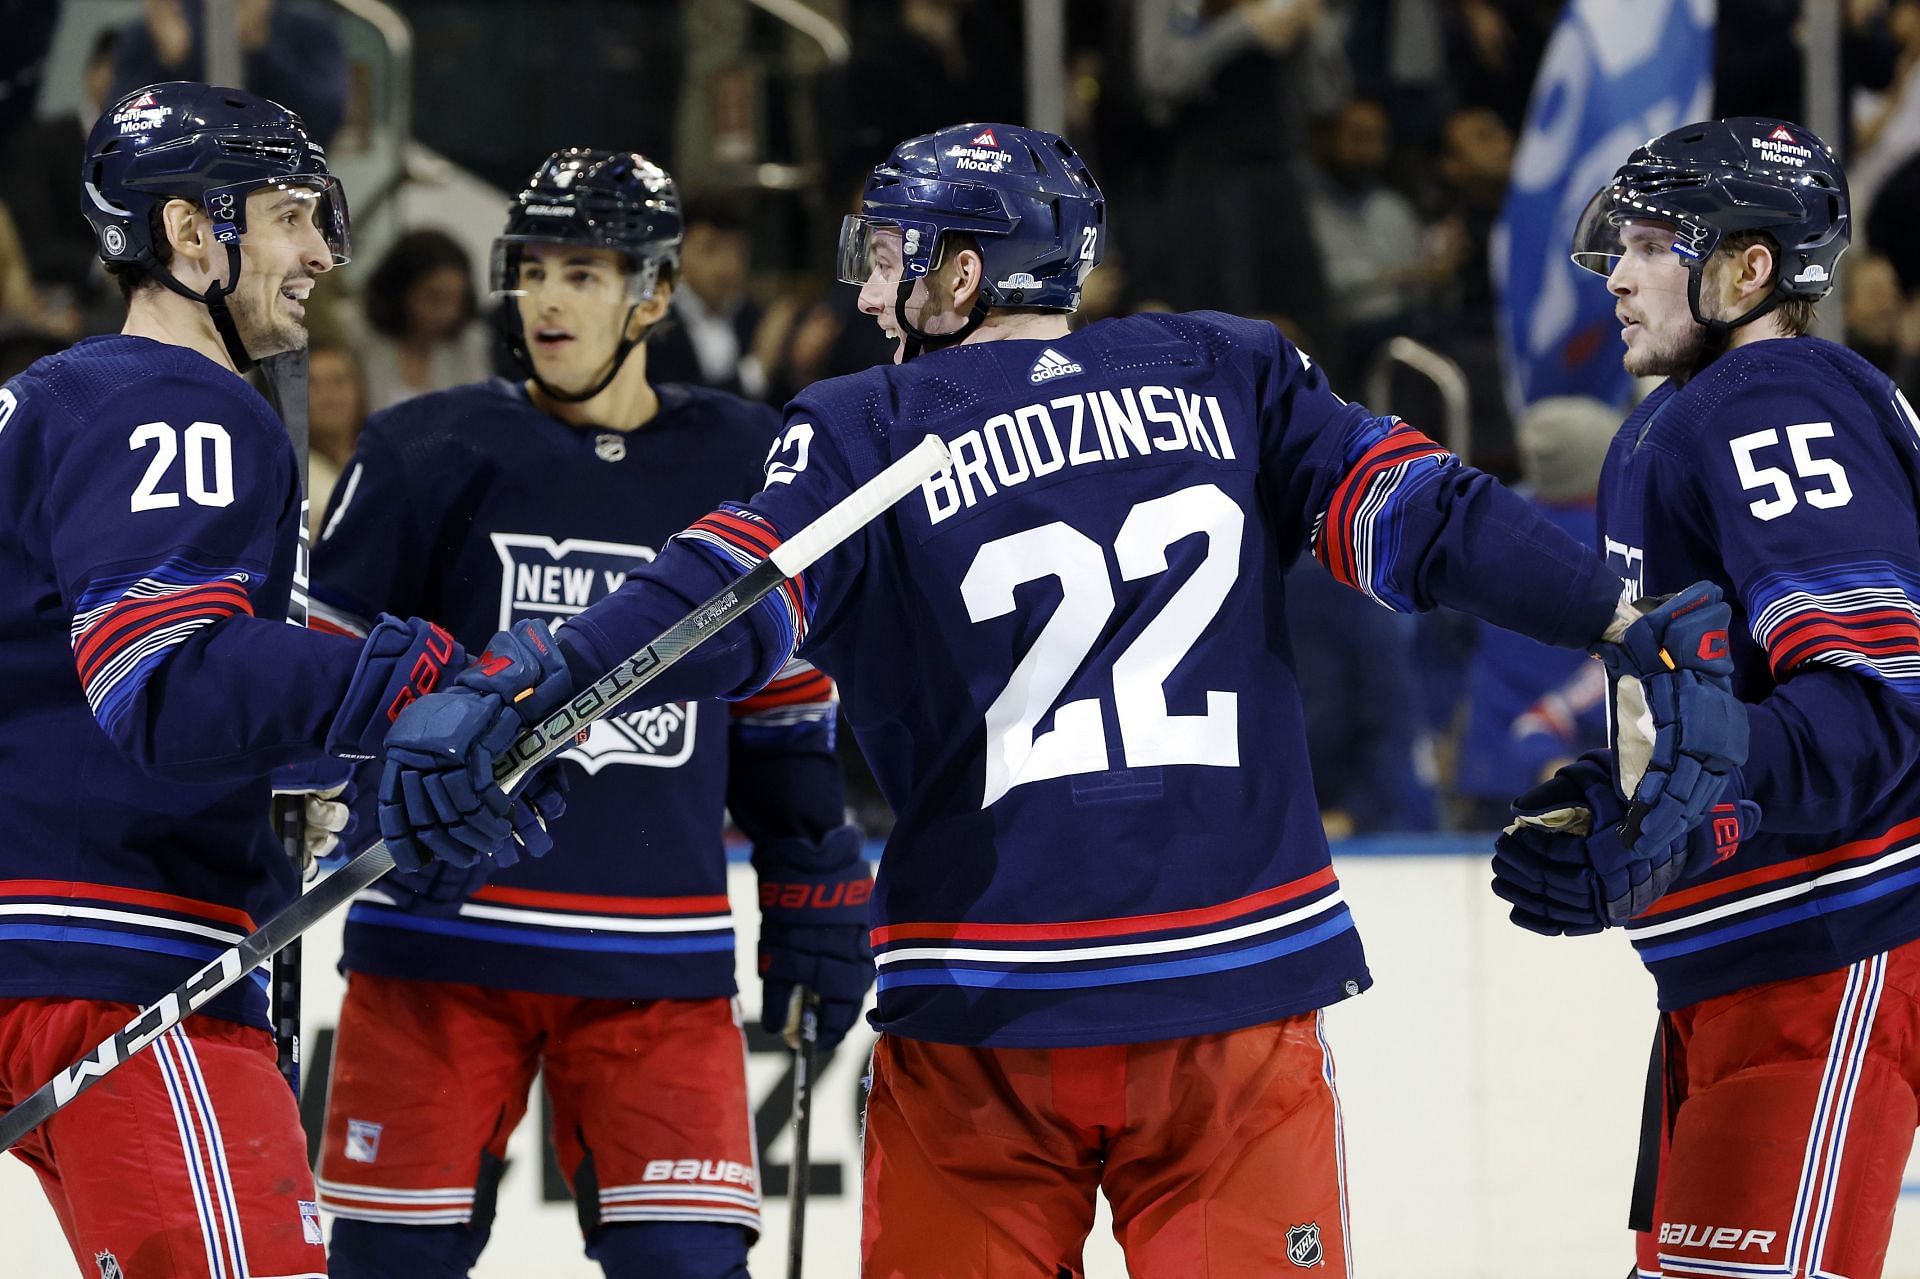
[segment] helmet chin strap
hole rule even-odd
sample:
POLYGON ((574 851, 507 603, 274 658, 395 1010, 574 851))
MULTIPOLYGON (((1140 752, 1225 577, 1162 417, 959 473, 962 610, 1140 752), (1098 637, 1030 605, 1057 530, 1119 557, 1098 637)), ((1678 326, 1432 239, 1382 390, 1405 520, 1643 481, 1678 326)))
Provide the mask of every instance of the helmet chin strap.
POLYGON ((976 294, 976 300, 966 320, 960 328, 952 333, 932 334, 918 328, 907 316, 907 304, 915 279, 903 279, 897 293, 895 317, 901 330, 907 336, 902 358, 903 363, 926 351, 943 349, 958 344, 977 330, 988 316, 990 306, 982 292, 976 294))
POLYGON ((517 305, 500 308, 509 351, 515 362, 544 395, 558 402, 581 403, 590 400, 605 390, 618 375, 629 355, 645 338, 650 328, 633 337, 624 336, 640 304, 636 302, 628 311, 622 323, 622 338, 615 351, 607 372, 588 389, 578 392, 567 392, 553 386, 541 377, 531 357, 526 340, 524 323, 519 315, 517 305))
POLYGON ((1785 296, 1776 285, 1767 296, 1741 316, 1732 320, 1710 319, 1703 314, 1701 307, 1701 287, 1707 261, 1703 258, 1689 269, 1688 300, 1692 317, 1708 331, 1693 371, 1695 376, 1729 349, 1733 331, 1759 319, 1777 307, 1785 296))
POLYGON ((246 349, 226 300, 236 290, 242 268, 240 247, 237 241, 227 241, 228 281, 224 286, 218 281, 211 283, 204 293, 195 291, 184 284, 151 254, 143 255, 141 261, 151 275, 171 291, 206 307, 227 353, 237 372, 244 374, 253 368, 256 360, 246 349))

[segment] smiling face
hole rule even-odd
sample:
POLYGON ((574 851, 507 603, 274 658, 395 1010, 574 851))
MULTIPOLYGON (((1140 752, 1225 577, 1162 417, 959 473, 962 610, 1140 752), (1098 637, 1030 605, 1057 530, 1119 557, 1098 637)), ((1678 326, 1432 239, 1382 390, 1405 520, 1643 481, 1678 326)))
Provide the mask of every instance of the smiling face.
POLYGON ((316 220, 322 206, 319 192, 307 188, 267 189, 253 191, 247 198, 246 232, 241 241, 241 277, 227 304, 248 353, 257 359, 283 352, 304 349, 308 341, 305 303, 317 276, 333 268, 334 258, 316 220))
MULTIPOLYGON (((894 363, 903 361, 905 350, 905 337, 898 318, 898 298, 903 266, 902 233, 898 228, 874 226, 867 244, 868 274, 859 291, 858 308, 873 317, 889 340, 895 342, 894 363)), ((915 281, 906 303, 906 317, 918 330, 935 335, 959 331, 966 319, 954 309, 951 273, 959 253, 946 253, 940 266, 915 281)))
POLYGON ((1684 257, 1675 252, 1676 234, 1672 225, 1650 221, 1629 220, 1618 228, 1623 250, 1608 277, 1608 286, 1616 299, 1615 312, 1622 325, 1622 339, 1626 346, 1622 364, 1634 376, 1668 377, 1689 372, 1695 367, 1707 341, 1707 329, 1693 318, 1688 298, 1689 271, 1684 257))
POLYGON ((518 304, 530 358, 541 381, 562 392, 579 392, 593 386, 608 373, 630 321, 634 335, 661 317, 670 285, 656 286, 653 297, 635 306, 631 297, 629 275, 623 256, 613 250, 561 244, 531 243, 522 246, 518 270, 518 304))

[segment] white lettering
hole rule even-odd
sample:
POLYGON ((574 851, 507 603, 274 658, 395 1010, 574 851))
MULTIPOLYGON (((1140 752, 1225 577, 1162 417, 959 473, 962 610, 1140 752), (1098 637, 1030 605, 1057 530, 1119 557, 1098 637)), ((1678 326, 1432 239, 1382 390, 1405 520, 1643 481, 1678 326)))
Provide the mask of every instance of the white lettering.
POLYGON ((1010 486, 1024 481, 1030 477, 1030 467, 1022 450, 1015 420, 1010 414, 1000 414, 988 420, 981 429, 996 474, 1002 487, 1010 486), (995 434, 996 426, 1006 436, 1005 450, 995 434), (1010 468, 1007 459, 1009 453, 1018 464, 1017 473, 1010 468))
POLYGON ((1207 429, 1201 418, 1202 404, 1198 396, 1191 396, 1183 390, 1176 388, 1174 392, 1185 428, 1196 449, 1203 449, 1208 455, 1217 458, 1221 456, 1207 433, 1207 429))
POLYGON ((564 567, 564 597, 567 604, 582 608, 586 607, 591 598, 593 582, 593 570, 589 567, 568 565, 564 567))
POLYGON ((1050 406, 1056 408, 1069 408, 1072 412, 1072 420, 1069 428, 1067 458, 1068 463, 1076 466, 1103 459, 1099 453, 1082 449, 1082 429, 1085 405, 1081 396, 1072 396, 1050 401, 1050 406))
POLYGON ((1234 460, 1235 456, 1230 435, 1225 424, 1221 407, 1217 397, 1207 395, 1206 403, 1216 431, 1221 454, 1227 460, 1234 460))
POLYGON ((1017 410, 1016 415, 1024 445, 1036 477, 1044 476, 1060 469, 1066 464, 1066 458, 1056 434, 1051 419, 1044 406, 1030 405, 1017 410), (1034 432, 1036 422, 1043 434, 1051 457, 1043 460, 1034 432))
POLYGON ((1156 408, 1154 404, 1155 397, 1171 400, 1173 395, 1166 387, 1148 386, 1140 389, 1139 399, 1144 415, 1149 422, 1169 428, 1169 433, 1164 438, 1156 434, 1152 436, 1154 448, 1164 451, 1175 451, 1189 446, 1183 430, 1180 415, 1165 408, 1156 408))
POLYGON ((17 408, 17 398, 12 390, 4 387, 0 387, 0 430, 4 430, 7 423, 17 408))
POLYGON ((972 481, 977 479, 986 496, 993 496, 997 490, 987 472, 988 462, 977 430, 970 430, 951 441, 950 451, 954 470, 959 482, 963 500, 968 507, 976 503, 972 481))
POLYGON ((1141 419, 1133 387, 1122 389, 1122 399, 1117 399, 1112 392, 1104 390, 1098 392, 1112 436, 1114 454, 1118 457, 1127 457, 1127 446, 1131 443, 1133 452, 1138 455, 1146 455, 1149 451, 1146 429, 1141 419))

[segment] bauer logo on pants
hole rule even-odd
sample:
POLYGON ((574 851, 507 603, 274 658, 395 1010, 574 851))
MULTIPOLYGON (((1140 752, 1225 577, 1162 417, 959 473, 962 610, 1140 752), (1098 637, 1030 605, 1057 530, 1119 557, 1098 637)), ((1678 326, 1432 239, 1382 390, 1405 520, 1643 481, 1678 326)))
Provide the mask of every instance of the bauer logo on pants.
POLYGON ((1289 1260, 1297 1267, 1310 1268, 1322 1265, 1324 1260, 1319 1226, 1315 1222, 1290 1227, 1287 1233, 1287 1247, 1289 1260))

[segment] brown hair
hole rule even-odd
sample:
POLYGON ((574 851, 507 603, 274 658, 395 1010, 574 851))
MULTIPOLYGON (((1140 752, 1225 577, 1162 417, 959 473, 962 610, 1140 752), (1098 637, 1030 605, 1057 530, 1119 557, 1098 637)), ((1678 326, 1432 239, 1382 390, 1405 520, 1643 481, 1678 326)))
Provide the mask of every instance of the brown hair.
MULTIPOLYGON (((1785 297, 1772 310, 1786 334, 1793 337, 1803 336, 1811 331, 1816 321, 1817 299, 1803 297, 1785 297)), ((1773 277, 1768 283, 1776 283, 1783 266, 1781 246, 1775 237, 1765 229, 1730 232, 1722 241, 1717 251, 1727 253, 1730 258, 1739 256, 1748 248, 1756 244, 1768 247, 1773 259, 1773 277)))

